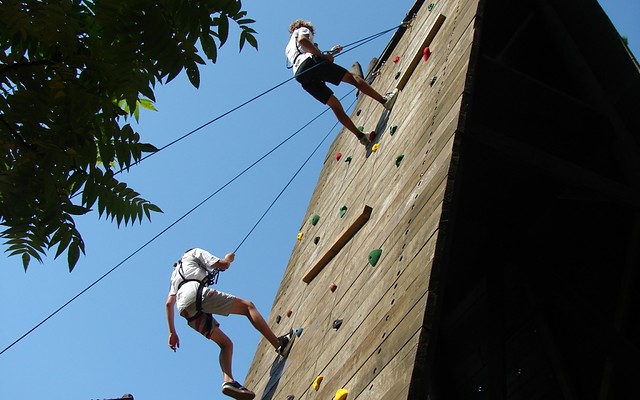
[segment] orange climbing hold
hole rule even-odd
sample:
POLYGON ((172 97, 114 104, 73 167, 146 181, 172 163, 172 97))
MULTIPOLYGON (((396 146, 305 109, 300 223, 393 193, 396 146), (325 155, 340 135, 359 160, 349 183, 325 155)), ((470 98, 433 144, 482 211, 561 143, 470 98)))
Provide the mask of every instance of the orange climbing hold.
POLYGON ((291 316, 293 312, 291 309, 289 309, 286 314, 287 317, 291 317, 291 316))

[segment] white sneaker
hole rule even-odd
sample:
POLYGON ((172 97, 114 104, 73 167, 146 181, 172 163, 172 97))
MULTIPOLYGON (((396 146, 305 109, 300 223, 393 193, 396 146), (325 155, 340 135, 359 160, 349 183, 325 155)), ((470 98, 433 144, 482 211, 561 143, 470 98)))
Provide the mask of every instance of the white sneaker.
POLYGON ((383 96, 383 105, 387 110, 391 110, 393 107, 397 98, 398 90, 397 88, 390 92, 388 93, 383 96))

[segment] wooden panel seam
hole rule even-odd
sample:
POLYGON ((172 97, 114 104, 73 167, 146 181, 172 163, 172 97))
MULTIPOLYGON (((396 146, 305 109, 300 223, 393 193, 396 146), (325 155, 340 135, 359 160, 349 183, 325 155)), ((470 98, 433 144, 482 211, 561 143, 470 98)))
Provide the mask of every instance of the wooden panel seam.
POLYGON ((320 272, 338 253, 346 244, 360 229, 369 219, 371 215, 372 208, 366 204, 361 214, 355 219, 353 223, 342 232, 334 243, 326 252, 304 276, 302 281, 309 284, 320 272))

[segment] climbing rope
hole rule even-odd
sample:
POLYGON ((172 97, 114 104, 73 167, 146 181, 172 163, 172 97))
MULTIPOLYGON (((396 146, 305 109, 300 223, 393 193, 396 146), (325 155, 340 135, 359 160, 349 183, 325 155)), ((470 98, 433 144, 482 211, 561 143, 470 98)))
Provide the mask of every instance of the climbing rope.
POLYGON ((394 27, 380 32, 356 41, 343 46, 341 52, 335 56, 340 56, 340 55, 357 48, 388 33, 397 29, 404 26, 407 26, 407 24, 403 22, 403 23, 394 27))
MULTIPOLYGON (((132 166, 136 165, 181 141, 219 120, 258 99, 294 79, 294 77, 291 77, 283 81, 238 105, 221 114, 209 121, 193 129, 185 134, 161 147, 155 152, 146 155, 136 162, 130 165, 132 166)), ((346 45, 342 47, 343 51, 335 56, 339 56, 347 52, 355 49, 361 46, 405 25, 404 23, 394 27, 369 36, 346 45)), ((304 72, 306 74, 318 66, 316 65, 304 72)), ((129 168, 122 168, 114 174, 120 173, 129 168)))
MULTIPOLYGON (((286 190, 293 181, 319 149, 320 147, 339 123, 338 120, 319 143, 313 151, 294 174, 288 182, 276 197, 258 220, 238 245, 234 251, 235 254, 238 250, 251 234, 270 210, 275 204, 280 197, 286 190)), ((344 99, 347 96, 355 91, 353 88, 350 92, 343 96, 340 100, 344 99)), ((329 109, 325 109, 325 113, 326 111, 329 109)))
MULTIPOLYGON (((32 328, 2 350, 0 355, 3 354, 57 314, 78 298, 112 273, 126 262, 184 219, 217 194, 280 147, 329 110, 327 108, 279 144, 218 189, 146 242, 136 250, 122 260, 84 289, 74 296, 32 328)), ((294 79, 291 77, 244 102, 236 106, 163 146, 153 153, 148 154, 126 168, 122 168, 114 174, 118 174, 160 152, 183 140, 213 123, 245 106, 294 79)), ((236 252, 255 229, 286 189, 328 136, 329 132, 288 183, 236 248, 236 252)), ((354 49, 404 25, 404 23, 395 27, 378 33, 343 46, 342 54, 354 49)), ((71 197, 77 196, 80 192, 71 197)), ((342 98, 347 96, 350 92, 342 98)))
MULTIPOLYGON (((330 109, 326 107, 324 110, 301 127, 239 173, 215 191, 185 213, 154 236, 133 252, 105 273, 84 289, 74 296, 21 336, 1 351, 0 356, 53 317, 82 295, 92 288, 141 251, 203 205, 221 191, 239 178, 256 165, 267 157, 319 118, 330 109)), ((238 249, 256 227, 260 221, 264 218, 265 213, 255 225, 243 240, 238 247, 238 249)), ((269 210, 284 191, 283 190, 269 208, 269 210)), ((316 152, 318 148, 316 148, 312 154, 316 152)), ((297 175, 302 168, 300 168, 296 174, 297 175)), ((305 160, 306 165, 309 159, 305 160)), ((343 98, 350 94, 348 93, 343 98)), ((291 183, 291 180, 287 186, 291 183)))

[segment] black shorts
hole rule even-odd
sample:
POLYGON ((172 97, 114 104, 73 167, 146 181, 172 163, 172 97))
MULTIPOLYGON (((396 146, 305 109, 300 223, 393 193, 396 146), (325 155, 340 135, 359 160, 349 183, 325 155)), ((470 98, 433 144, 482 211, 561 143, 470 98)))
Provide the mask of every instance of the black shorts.
POLYGON ((295 78, 309 94, 325 105, 333 93, 333 91, 327 87, 326 82, 330 82, 334 85, 339 85, 345 74, 349 72, 344 68, 334 63, 327 60, 320 59, 314 56, 306 60, 301 64, 296 73, 295 78))

